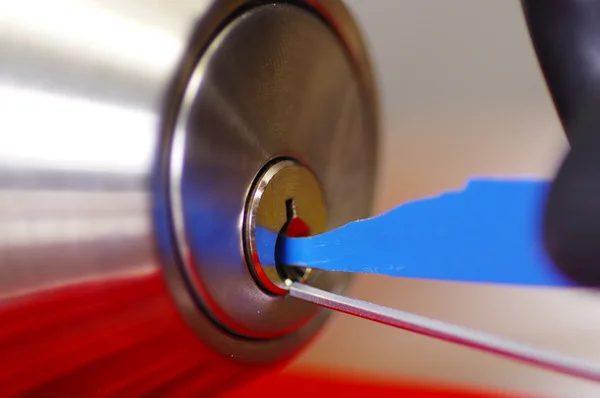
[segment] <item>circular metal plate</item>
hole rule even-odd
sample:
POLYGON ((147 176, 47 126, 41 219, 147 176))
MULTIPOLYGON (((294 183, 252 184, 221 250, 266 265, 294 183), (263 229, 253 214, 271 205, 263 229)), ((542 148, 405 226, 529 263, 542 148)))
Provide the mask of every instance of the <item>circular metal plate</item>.
MULTIPOLYGON (((278 157, 293 157, 310 168, 320 182, 327 207, 327 230, 369 215, 373 188, 376 131, 374 105, 352 58, 337 34, 315 12, 292 4, 274 4, 256 7, 244 13, 224 28, 204 53, 189 81, 177 120, 170 161, 170 196, 176 232, 184 272, 197 302, 216 323, 233 334, 248 338, 270 341, 275 338, 288 346, 301 345, 306 339, 305 329, 312 334, 325 319, 319 315, 323 310, 285 295, 273 295, 260 288, 251 274, 245 259, 242 228, 245 206, 256 177, 266 164, 278 157)), ((311 277, 309 284, 337 292, 342 292, 348 282, 348 275, 322 272, 311 277)))

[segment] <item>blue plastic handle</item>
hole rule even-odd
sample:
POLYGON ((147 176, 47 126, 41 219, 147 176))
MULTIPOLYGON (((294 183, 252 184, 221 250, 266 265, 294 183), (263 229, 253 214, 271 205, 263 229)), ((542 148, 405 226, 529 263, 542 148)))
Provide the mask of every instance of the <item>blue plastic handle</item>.
POLYGON ((471 181, 464 190, 445 193, 439 196, 409 202, 379 216, 354 222, 320 235, 303 238, 283 238, 275 249, 275 234, 265 230, 257 231, 256 236, 259 258, 262 264, 287 264, 333 271, 367 273, 412 278, 483 283, 540 286, 574 286, 573 282, 560 274, 543 251, 541 236, 541 212, 549 183, 545 181, 479 179, 471 181))

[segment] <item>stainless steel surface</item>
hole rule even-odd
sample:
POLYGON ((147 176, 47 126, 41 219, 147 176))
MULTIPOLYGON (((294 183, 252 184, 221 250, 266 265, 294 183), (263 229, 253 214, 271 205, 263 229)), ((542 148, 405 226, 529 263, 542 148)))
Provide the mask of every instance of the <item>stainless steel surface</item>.
MULTIPOLYGON (((272 294, 287 294, 288 288, 285 281, 289 279, 307 282, 316 287, 323 282, 334 282, 333 278, 314 279, 320 274, 309 268, 293 267, 277 267, 275 263, 263 263, 259 251, 266 250, 274 254, 277 250, 279 234, 302 236, 318 234, 326 231, 327 213, 325 200, 320 183, 312 172, 296 160, 284 158, 273 160, 257 178, 249 198, 244 217, 244 238, 246 257, 250 269, 258 284, 272 294), (259 238, 255 235, 257 231, 267 232, 259 238)), ((299 301, 289 301, 289 308, 284 311, 297 314, 301 308, 296 308, 299 301)), ((309 313, 314 313, 316 307, 312 306, 309 313)))
POLYGON ((134 395, 147 388, 167 393, 182 388, 218 386, 243 370, 249 378, 302 349, 327 314, 323 313, 298 332, 279 339, 256 341, 242 339, 224 331, 222 320, 228 317, 238 322, 239 311, 257 311, 264 303, 282 301, 259 292, 241 258, 241 215, 250 183, 266 161, 285 152, 298 153, 317 173, 333 206, 330 227, 369 214, 373 184, 376 117, 375 95, 365 49, 352 19, 340 2, 327 0, 278 5, 241 1, 54 0, 0 2, 0 209, 0 387, 5 396, 36 388, 56 392, 67 386, 77 393, 97 385, 132 384, 134 361, 156 367, 144 376, 148 386, 126 391, 134 395), (79 350, 67 359, 67 342, 79 350), (265 366, 237 366, 251 361, 265 366), (131 364, 127 371, 118 371, 120 364, 131 364), (142 360, 154 352, 156 360, 142 360))
POLYGON ((434 338, 514 359, 550 370, 593 381, 600 382, 600 366, 547 350, 536 348, 492 335, 421 316, 340 295, 297 282, 293 282, 290 286, 289 291, 291 296, 318 305, 365 319, 434 338))
MULTIPOLYGON (((371 197, 375 150, 373 109, 345 49, 332 30, 311 12, 293 5, 268 5, 248 11, 233 21, 217 36, 195 68, 185 92, 181 110, 178 116, 170 161, 170 193, 178 245, 184 270, 195 298, 217 323, 237 335, 266 340, 260 343, 253 342, 251 354, 243 347, 235 355, 255 361, 270 357, 267 352, 282 355, 308 340, 323 321, 322 317, 311 319, 315 308, 283 296, 275 296, 259 288, 248 267, 243 248, 243 215, 250 190, 259 171, 276 157, 289 156, 299 159, 311 169, 319 180, 329 209, 327 227, 332 228, 369 213, 371 197), (259 356, 255 351, 262 346, 259 356)), ((311 282, 341 292, 347 283, 348 276, 322 273, 311 282)))

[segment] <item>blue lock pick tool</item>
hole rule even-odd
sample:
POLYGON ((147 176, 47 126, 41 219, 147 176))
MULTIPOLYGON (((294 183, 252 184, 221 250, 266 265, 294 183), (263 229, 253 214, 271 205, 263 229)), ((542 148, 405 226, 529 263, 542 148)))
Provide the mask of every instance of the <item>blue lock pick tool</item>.
POLYGON ((319 235, 300 238, 280 238, 277 244, 271 232, 264 230, 256 230, 258 255, 263 266, 277 262, 282 265, 291 265, 333 271, 380 274, 397 277, 483 283, 540 286, 574 286, 572 282, 561 274, 552 264, 542 247, 542 211, 549 185, 547 181, 531 180, 476 179, 469 182, 464 189, 406 203, 376 217, 356 221, 319 235))
MULTIPOLYGON (((550 186, 550 182, 535 180, 474 179, 462 189, 403 204, 388 212, 372 218, 356 221, 316 236, 295 238, 281 236, 262 228, 255 229, 256 248, 262 267, 277 265, 281 268, 289 265, 333 271, 371 273, 400 277, 497 284, 556 287, 575 286, 555 268, 547 256, 542 245, 543 211, 550 186)), ((511 358, 540 367, 589 380, 600 382, 600 366, 559 353, 522 344, 493 335, 344 296, 316 288, 297 280, 287 279, 288 293, 292 297, 342 312, 405 330, 511 358)))

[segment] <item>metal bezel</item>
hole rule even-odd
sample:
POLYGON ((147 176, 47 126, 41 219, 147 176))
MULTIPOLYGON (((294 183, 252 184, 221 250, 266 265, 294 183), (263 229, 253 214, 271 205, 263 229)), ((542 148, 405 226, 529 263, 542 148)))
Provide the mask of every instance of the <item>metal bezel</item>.
MULTIPOLYGON (((249 10, 273 2, 264 2, 232 0, 214 2, 198 23, 185 58, 182 62, 178 77, 174 82, 169 97, 177 106, 168 106, 163 127, 165 140, 159 169, 160 177, 157 184, 156 217, 157 232, 160 239, 161 256, 165 267, 166 279, 175 300, 184 318, 203 340, 217 350, 237 361, 268 364, 289 358, 305 345, 322 325, 329 313, 322 311, 310 322, 297 331, 274 339, 259 340, 243 338, 224 330, 210 319, 210 315, 203 310, 190 290, 189 280, 182 272, 180 264, 187 254, 178 242, 182 226, 181 214, 177 209, 177 195, 173 196, 176 189, 170 176, 170 164, 178 159, 171 155, 177 152, 177 143, 174 137, 179 109, 183 99, 183 94, 193 78, 196 65, 212 41, 232 19, 249 10)), ((323 20, 337 35, 351 60, 365 97, 365 101, 369 104, 372 118, 369 122, 374 126, 373 138, 375 148, 378 114, 375 88, 367 54, 357 28, 346 8, 338 0, 325 0, 321 1, 291 1, 281 2, 301 7, 312 12, 323 20)), ((372 186, 365 189, 372 192, 372 186)))

